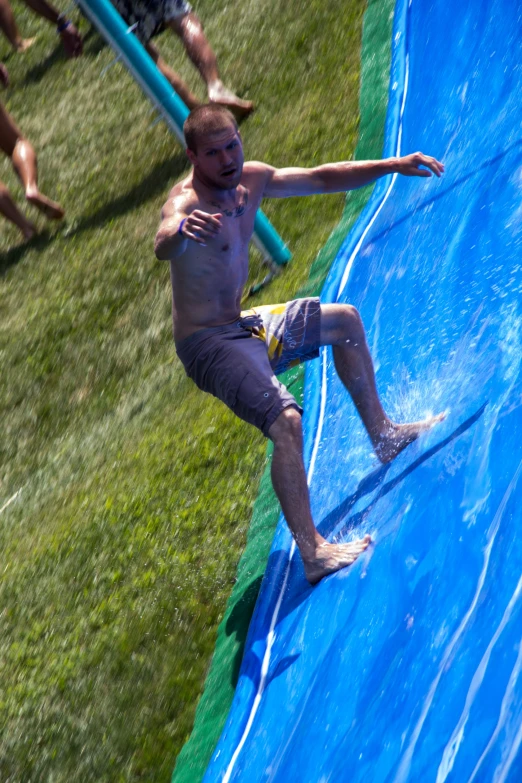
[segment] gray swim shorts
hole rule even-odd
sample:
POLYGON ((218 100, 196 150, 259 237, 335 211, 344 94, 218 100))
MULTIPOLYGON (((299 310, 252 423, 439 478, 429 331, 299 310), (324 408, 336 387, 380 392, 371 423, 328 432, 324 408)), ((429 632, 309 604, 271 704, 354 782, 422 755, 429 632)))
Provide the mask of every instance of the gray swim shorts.
POLYGON ((129 27, 136 25, 134 32, 144 46, 151 38, 162 30, 165 23, 183 17, 193 9, 186 0, 110 0, 129 27))
POLYGON ((302 413, 301 409, 294 398, 275 376, 289 368, 319 355, 320 339, 321 310, 319 298, 302 298, 284 304, 261 306, 243 312, 234 323, 198 331, 176 344, 176 351, 188 375, 200 388, 221 400, 240 418, 256 426, 267 436, 271 426, 285 408, 292 407, 302 413))

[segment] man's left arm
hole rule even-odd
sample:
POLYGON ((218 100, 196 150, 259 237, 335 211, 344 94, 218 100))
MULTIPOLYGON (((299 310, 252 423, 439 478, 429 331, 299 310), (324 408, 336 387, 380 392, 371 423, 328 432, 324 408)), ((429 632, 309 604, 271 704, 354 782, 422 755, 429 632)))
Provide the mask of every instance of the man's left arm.
POLYGON ((444 171, 444 165, 433 157, 418 152, 406 156, 374 161, 361 161, 330 163, 309 169, 297 168, 270 169, 264 191, 264 197, 286 197, 343 192, 359 188, 371 183, 383 176, 396 173, 406 176, 431 177, 433 172, 439 178, 444 171))

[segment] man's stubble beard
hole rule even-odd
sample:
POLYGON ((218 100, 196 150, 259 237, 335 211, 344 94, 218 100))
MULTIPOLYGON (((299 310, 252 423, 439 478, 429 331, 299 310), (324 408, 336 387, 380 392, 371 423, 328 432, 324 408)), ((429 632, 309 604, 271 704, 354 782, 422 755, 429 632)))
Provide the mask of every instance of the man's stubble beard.
POLYGON ((241 169, 233 180, 228 180, 224 178, 217 179, 202 172, 195 170, 196 177, 202 185, 224 192, 235 190, 241 183, 243 171, 243 165, 241 169))
POLYGON ((242 176, 242 167, 241 170, 233 179, 222 178, 218 180, 213 180, 212 183, 218 190, 226 191, 230 190, 234 190, 240 185, 242 176))

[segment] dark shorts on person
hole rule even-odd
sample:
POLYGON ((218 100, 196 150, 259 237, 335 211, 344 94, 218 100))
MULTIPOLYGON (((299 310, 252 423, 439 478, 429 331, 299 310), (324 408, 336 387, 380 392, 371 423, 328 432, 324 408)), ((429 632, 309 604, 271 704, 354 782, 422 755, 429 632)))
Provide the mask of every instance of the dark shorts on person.
POLYGON ((167 22, 181 18, 190 12, 192 8, 186 0, 110 0, 129 27, 136 25, 134 32, 143 45, 147 44, 152 37, 160 32, 167 22))
POLYGON ((259 428, 266 437, 271 426, 285 408, 292 407, 302 413, 301 407, 276 376, 291 367, 318 356, 320 343, 321 309, 319 298, 302 298, 284 304, 261 306, 242 312, 237 320, 230 324, 200 330, 176 344, 176 351, 188 375, 198 387, 223 401, 237 416, 259 428))

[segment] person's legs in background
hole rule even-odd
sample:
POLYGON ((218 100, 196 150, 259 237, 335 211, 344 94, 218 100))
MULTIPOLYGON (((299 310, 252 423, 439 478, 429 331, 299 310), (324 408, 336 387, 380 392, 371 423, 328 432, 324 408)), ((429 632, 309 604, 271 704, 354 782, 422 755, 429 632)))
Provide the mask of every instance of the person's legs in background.
POLYGON ((0 102, 0 149, 10 158, 14 168, 24 188, 26 200, 38 209, 49 219, 59 220, 64 217, 64 211, 62 207, 42 193, 38 186, 37 167, 37 158, 34 149, 29 141, 24 138, 4 106, 0 102))
POLYGON ((166 22, 181 40, 190 59, 198 70, 207 87, 209 101, 224 105, 233 112, 238 120, 243 118, 250 114, 254 107, 252 102, 243 100, 225 86, 220 78, 216 56, 205 34, 200 20, 195 12, 191 11, 178 16, 167 18, 166 22))

